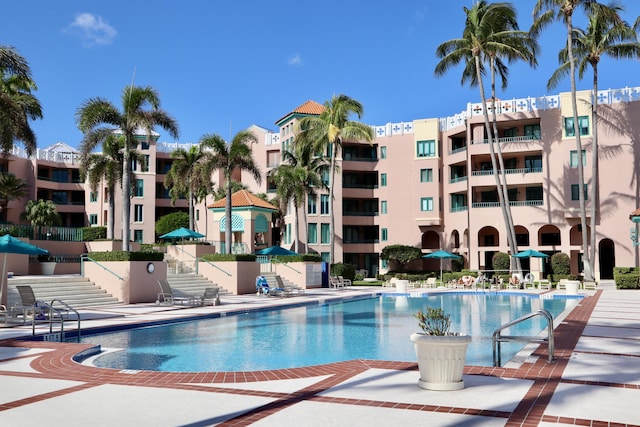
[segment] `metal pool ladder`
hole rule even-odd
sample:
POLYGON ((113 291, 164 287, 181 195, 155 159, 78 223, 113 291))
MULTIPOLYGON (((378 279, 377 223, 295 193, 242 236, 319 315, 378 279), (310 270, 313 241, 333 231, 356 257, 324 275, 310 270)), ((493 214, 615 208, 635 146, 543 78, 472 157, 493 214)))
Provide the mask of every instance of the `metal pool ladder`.
POLYGON ((501 343, 504 342, 523 341, 528 342, 548 342, 548 362, 552 363, 554 355, 553 316, 547 309, 540 309, 500 326, 493 334, 492 342, 493 344, 493 367, 501 367, 501 343), (529 319, 536 316, 542 316, 546 318, 547 322, 548 339, 541 339, 536 337, 520 336, 504 336, 500 334, 502 330, 529 319))

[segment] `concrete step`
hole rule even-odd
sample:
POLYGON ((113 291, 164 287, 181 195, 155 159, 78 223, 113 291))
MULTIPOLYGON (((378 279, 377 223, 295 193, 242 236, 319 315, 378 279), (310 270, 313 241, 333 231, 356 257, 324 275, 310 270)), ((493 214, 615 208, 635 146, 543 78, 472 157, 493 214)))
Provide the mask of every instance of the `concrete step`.
POLYGON ((221 295, 230 294, 230 292, 221 286, 210 281, 199 274, 191 273, 186 273, 182 274, 168 274, 167 279, 172 289, 176 294, 178 296, 201 296, 206 288, 210 287, 219 286, 221 295))

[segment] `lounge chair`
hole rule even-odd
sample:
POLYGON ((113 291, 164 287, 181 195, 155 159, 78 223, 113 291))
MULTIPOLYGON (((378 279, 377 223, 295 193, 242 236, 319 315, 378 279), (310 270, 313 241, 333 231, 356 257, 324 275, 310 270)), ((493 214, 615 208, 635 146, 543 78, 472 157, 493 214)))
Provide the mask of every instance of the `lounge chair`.
POLYGON ((520 289, 520 281, 517 275, 513 275, 510 279, 509 277, 509 282, 507 286, 508 289, 520 289))
POLYGON ((25 285, 19 285, 15 287, 19 293, 21 301, 14 306, 13 309, 16 313, 22 311, 23 321, 24 324, 29 317, 35 317, 37 320, 40 316, 44 320, 45 314, 44 308, 49 306, 44 302, 36 299, 35 295, 31 286, 25 285))
POLYGON ((558 283, 557 284, 556 289, 561 290, 566 290, 566 279, 560 279, 558 283))
POLYGON ((186 296, 187 297, 180 296, 176 296, 172 290, 170 285, 166 279, 159 279, 157 282, 160 287, 160 291, 157 297, 156 304, 174 305, 174 304, 195 306, 200 304, 200 297, 186 296))
POLYGON ((597 290, 597 283, 594 281, 584 281, 582 285, 584 290, 597 290))
POLYGON ((0 319, 2 319, 2 322, 6 324, 7 323, 8 323, 11 316, 11 311, 9 310, 7 310, 6 306, 2 305, 0 305, 0 319))
POLYGON ((257 296, 264 295, 268 295, 270 288, 267 280, 265 276, 260 275, 256 277, 256 282, 255 286, 256 288, 256 294, 257 296))
POLYGON ((523 288, 526 289, 535 289, 535 276, 531 273, 527 273, 524 278, 523 282, 523 288))
POLYGON ((436 285, 436 278, 434 277, 428 277, 427 280, 422 283, 421 287, 432 288, 434 288, 436 285))
POLYGON ((201 303, 204 307, 204 305, 211 305, 216 306, 220 304, 220 300, 219 293, 220 288, 216 286, 217 287, 210 287, 206 288, 203 295, 201 299, 201 303))
POLYGON ((541 279, 541 280, 537 282, 538 286, 538 289, 543 290, 550 290, 551 288, 551 284, 549 280, 545 279, 541 279))
POLYGON ((342 276, 338 276, 338 278, 342 283, 344 288, 345 287, 350 287, 352 286, 352 282, 350 279, 346 279, 342 276))
POLYGON ((344 288, 344 283, 341 281, 340 281, 338 277, 330 277, 330 283, 329 281, 330 288, 338 289, 343 288, 344 288))
POLYGON ((279 288, 283 290, 286 297, 295 294, 304 294, 305 290, 302 288, 298 286, 289 284, 285 284, 282 279, 279 275, 276 275, 276 282, 279 288))

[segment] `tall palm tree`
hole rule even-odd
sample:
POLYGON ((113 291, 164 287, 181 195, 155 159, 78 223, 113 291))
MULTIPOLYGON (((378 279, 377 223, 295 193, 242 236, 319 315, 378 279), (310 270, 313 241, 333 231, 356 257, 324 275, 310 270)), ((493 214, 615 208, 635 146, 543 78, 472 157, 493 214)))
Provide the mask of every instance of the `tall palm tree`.
POLYGON ((593 280, 594 267, 590 258, 586 216, 585 196, 583 191, 584 185, 583 155, 580 131, 578 127, 577 88, 576 90, 575 60, 573 49, 573 15, 576 9, 583 9, 589 16, 598 10, 613 21, 621 21, 616 11, 593 0, 537 0, 533 10, 534 22, 529 32, 535 37, 547 26, 554 21, 560 21, 564 23, 567 29, 566 42, 566 55, 569 66, 574 133, 576 140, 579 203, 582 235, 583 257, 583 271, 585 280, 593 280))
MULTIPOLYGON (((107 239, 114 240, 115 206, 115 193, 116 185, 122 182, 122 178, 124 158, 124 138, 120 135, 112 134, 108 134, 102 144, 102 152, 96 153, 92 151, 94 147, 87 147, 83 142, 80 147, 81 154, 80 161, 80 171, 83 179, 88 179, 89 185, 92 192, 97 191, 99 184, 103 181, 107 190, 108 202, 107 239)), ((132 158, 134 161, 143 159, 137 152, 132 152, 132 158)), ((135 175, 131 169, 129 171, 131 183, 135 182, 135 175)))
POLYGON ((21 141, 28 155, 31 156, 36 147, 36 137, 28 121, 43 118, 42 109, 39 101, 31 92, 38 89, 31 75, 31 71, 27 62, 13 47, 0 45, 0 150, 5 154, 13 149, 14 141, 21 141))
POLYGON ((187 196, 188 200, 189 220, 189 228, 194 230, 194 203, 198 195, 202 191, 210 193, 212 186, 210 164, 206 162, 207 153, 203 151, 201 145, 194 145, 188 150, 181 148, 175 150, 170 154, 173 160, 171 168, 165 178, 164 183, 165 188, 170 189, 169 193, 171 197, 172 205, 180 196, 187 196))
POLYGON ((324 102, 324 111, 318 116, 305 116, 298 122, 299 128, 294 141, 295 146, 309 147, 311 153, 330 152, 329 197, 330 223, 330 264, 335 264, 335 234, 334 196, 335 178, 337 168, 336 161, 338 153, 341 149, 344 141, 365 141, 371 144, 375 136, 373 128, 361 122, 350 120, 350 115, 355 114, 359 119, 363 116, 364 109, 361 103, 345 95, 335 95, 328 101, 324 102))
POLYGON ((33 226, 46 226, 59 225, 61 222, 60 214, 58 213, 56 204, 50 200, 29 200, 25 206, 25 210, 22 217, 29 222, 33 226))
POLYGON ((121 112, 111 101, 98 97, 89 99, 83 102, 76 112, 76 121, 79 129, 85 134, 82 144, 88 148, 95 147, 111 133, 116 133, 124 136, 122 185, 123 193, 123 209, 122 250, 128 251, 130 238, 130 202, 131 188, 130 175, 126 172, 131 169, 131 150, 137 146, 136 136, 145 135, 147 139, 151 138, 153 127, 159 126, 168 132, 173 138, 178 139, 179 134, 178 125, 174 118, 160 108, 160 100, 157 91, 151 87, 138 87, 131 85, 124 89, 122 95, 122 108, 121 112))
MULTIPOLYGON (((509 60, 524 59, 532 64, 537 45, 527 34, 518 30, 515 8, 510 3, 497 3, 489 4, 483 0, 475 3, 472 8, 463 8, 466 15, 466 24, 461 37, 444 42, 436 50, 436 55, 442 60, 436 65, 435 74, 439 77, 461 62, 465 63, 461 83, 469 82, 471 86, 478 86, 483 109, 485 131, 489 140, 489 148, 493 171, 496 182, 498 198, 505 224, 507 239, 511 253, 518 253, 514 227, 506 189, 506 181, 502 182, 496 159, 495 147, 497 139, 497 125, 491 126, 489 118, 483 78, 486 73, 485 62, 489 62, 492 84, 492 104, 495 116, 495 80, 496 72, 500 75, 504 88, 506 84, 507 69, 501 58, 509 60)), ((504 165, 500 154, 501 168, 504 171, 504 165)))
POLYGON ((10 173, 0 173, 0 218, 6 220, 6 212, 8 205, 11 200, 16 200, 24 198, 29 195, 29 186, 26 181, 23 180, 10 173))
POLYGON ((245 130, 237 133, 233 138, 229 144, 220 136, 216 134, 209 134, 202 137, 200 143, 204 149, 211 149, 209 160, 211 170, 218 170, 222 171, 224 178, 226 190, 225 221, 225 238, 226 252, 231 254, 232 248, 232 226, 231 222, 232 216, 232 174, 235 172, 249 172, 258 184, 262 179, 261 173, 254 161, 252 154, 251 144, 259 142, 256 137, 251 131, 245 130))
MULTIPOLYGON (((592 183, 589 196, 591 201, 590 210, 590 249, 589 258, 593 269, 596 253, 596 239, 597 215, 599 180, 598 107, 598 66, 602 56, 609 56, 614 59, 635 59, 640 58, 640 43, 635 30, 626 22, 615 19, 608 13, 603 13, 602 9, 597 9, 589 17, 587 29, 574 28, 573 35, 573 51, 578 69, 578 76, 581 80, 590 66, 593 70, 592 123, 593 134, 592 145, 592 183)), ((568 61, 568 49, 564 48, 560 53, 559 57, 561 64, 549 79, 548 88, 553 88, 570 72, 570 65, 568 61)), ((624 10, 621 6, 612 2, 607 5, 609 9, 619 15, 624 10)))

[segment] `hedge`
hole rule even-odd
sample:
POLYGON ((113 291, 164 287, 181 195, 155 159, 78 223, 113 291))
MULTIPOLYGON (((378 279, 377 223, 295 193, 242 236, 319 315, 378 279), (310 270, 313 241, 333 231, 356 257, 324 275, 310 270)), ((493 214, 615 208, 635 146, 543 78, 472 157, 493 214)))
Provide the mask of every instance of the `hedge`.
POLYGON ((164 257, 164 253, 160 252, 141 252, 119 251, 110 251, 106 252, 90 252, 89 257, 96 261, 108 262, 115 261, 163 261, 164 257))

